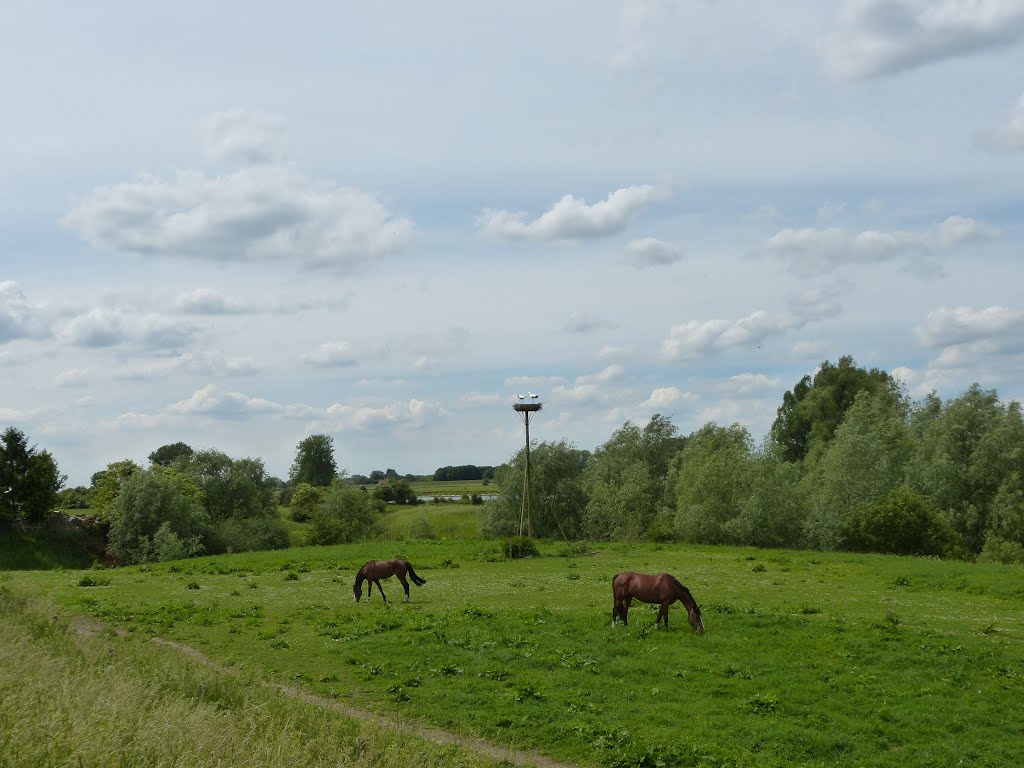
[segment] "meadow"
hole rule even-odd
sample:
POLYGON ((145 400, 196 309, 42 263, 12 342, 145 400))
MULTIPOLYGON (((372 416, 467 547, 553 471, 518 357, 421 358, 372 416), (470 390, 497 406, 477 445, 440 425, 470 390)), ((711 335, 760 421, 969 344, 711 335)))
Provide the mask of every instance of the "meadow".
MULTIPOLYGON (((155 638, 196 649, 218 669, 251 682, 272 702, 276 685, 401 723, 421 724, 511 749, 530 749, 564 762, 595 766, 1014 765, 1024 740, 1024 570, 1017 567, 871 555, 673 545, 595 544, 585 548, 544 542, 539 558, 503 560, 496 542, 439 540, 400 541, 232 555, 110 570, 10 572, 0 574, 0 589, 8 601, 39 602, 66 624, 78 616, 107 628, 106 640, 140 655, 155 653, 177 676, 194 666, 189 657, 146 641, 155 638), (610 627, 611 577, 623 569, 673 572, 690 588, 703 610, 706 634, 693 635, 678 604, 672 609, 669 630, 653 628, 655 609, 634 603, 629 626, 610 627), (405 604, 397 581, 384 582, 390 600, 352 601, 354 572, 367 558, 408 558, 427 581, 405 604)), ((209 683, 198 702, 231 715, 237 693, 219 694, 209 683)), ((461 753, 439 757, 427 740, 418 764, 451 764, 476 758, 461 753)), ((420 754, 415 742, 396 748, 403 755, 420 754)), ((337 754, 354 755, 351 739, 337 754)))

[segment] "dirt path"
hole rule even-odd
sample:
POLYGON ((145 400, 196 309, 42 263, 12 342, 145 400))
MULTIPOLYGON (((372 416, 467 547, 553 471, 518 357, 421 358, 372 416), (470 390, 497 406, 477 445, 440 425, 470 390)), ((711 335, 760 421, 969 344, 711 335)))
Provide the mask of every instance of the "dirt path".
MULTIPOLYGON (((267 683, 285 695, 293 699, 406 735, 410 735, 444 745, 455 745, 475 754, 497 762, 503 761, 510 765, 540 768, 578 768, 577 764, 563 763, 536 752, 505 747, 477 738, 457 734, 437 728, 410 721, 399 721, 288 685, 273 683, 267 683)), ((240 671, 216 662, 201 651, 189 645, 154 636, 152 642, 174 649, 194 661, 220 673, 240 678, 240 671)), ((77 632, 87 635, 95 635, 109 627, 103 624, 84 617, 76 617, 73 624, 77 632)), ((115 629, 118 634, 127 634, 123 630, 115 629)))

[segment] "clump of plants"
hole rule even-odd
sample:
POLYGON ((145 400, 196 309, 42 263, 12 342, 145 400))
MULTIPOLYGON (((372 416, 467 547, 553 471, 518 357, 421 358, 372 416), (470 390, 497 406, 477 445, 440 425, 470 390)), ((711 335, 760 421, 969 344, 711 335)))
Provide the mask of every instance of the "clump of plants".
POLYGON ((503 545, 503 553, 507 559, 518 559, 538 556, 539 552, 533 539, 522 536, 514 536, 506 539, 503 545))

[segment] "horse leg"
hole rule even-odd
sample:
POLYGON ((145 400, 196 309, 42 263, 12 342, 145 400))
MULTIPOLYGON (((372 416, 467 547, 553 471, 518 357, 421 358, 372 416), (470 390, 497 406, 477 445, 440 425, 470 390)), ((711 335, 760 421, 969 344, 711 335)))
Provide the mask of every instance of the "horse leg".
POLYGON ((628 596, 622 600, 620 608, 620 614, 623 620, 624 626, 628 626, 628 613, 631 605, 632 597, 628 596))
POLYGON ((396 574, 403 587, 405 594, 404 602, 408 602, 410 597, 410 588, 407 580, 404 575, 400 574, 396 574))
POLYGON ((658 622, 659 621, 663 621, 666 629, 668 628, 668 622, 669 604, 663 602, 660 606, 658 617, 656 621, 656 627, 658 622))
POLYGON ((384 593, 379 579, 373 580, 379 591, 384 602, 388 602, 385 593, 384 593))

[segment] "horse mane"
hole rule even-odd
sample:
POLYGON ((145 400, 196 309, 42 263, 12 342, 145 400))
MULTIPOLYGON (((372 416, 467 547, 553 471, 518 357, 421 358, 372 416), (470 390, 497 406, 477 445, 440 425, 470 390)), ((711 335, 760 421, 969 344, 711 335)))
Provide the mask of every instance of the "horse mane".
POLYGON ((669 575, 673 584, 689 602, 693 605, 693 609, 697 612, 698 616, 700 613, 700 609, 688 588, 680 582, 676 577, 669 575))

